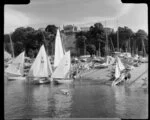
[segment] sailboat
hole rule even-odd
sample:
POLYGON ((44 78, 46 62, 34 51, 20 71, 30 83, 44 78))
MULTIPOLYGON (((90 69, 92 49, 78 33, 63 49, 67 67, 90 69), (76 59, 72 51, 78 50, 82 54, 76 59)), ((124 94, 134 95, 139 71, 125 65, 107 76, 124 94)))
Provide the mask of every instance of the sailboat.
POLYGON ((116 61, 115 72, 115 80, 112 82, 112 86, 114 86, 118 84, 124 80, 125 76, 125 74, 123 73, 121 73, 121 71, 119 67, 119 63, 117 62, 116 61))
POLYGON ((30 69, 28 75, 28 80, 32 79, 32 82, 35 83, 39 84, 50 83, 50 77, 52 74, 52 69, 49 59, 48 61, 48 57, 46 53, 44 45, 42 45, 37 56, 30 69))
POLYGON ((24 51, 16 57, 12 62, 10 65, 9 63, 9 65, 5 70, 6 75, 10 81, 11 78, 11 80, 18 79, 24 79, 26 78, 22 76, 24 76, 24 56, 25 52, 24 51))
POLYGON ((115 79, 112 84, 112 86, 116 85, 124 81, 126 76, 127 76, 126 71, 124 71, 125 69, 125 67, 118 56, 117 56, 116 60, 117 58, 115 69, 115 79))
POLYGON ((67 51, 61 60, 58 66, 53 73, 52 76, 53 81, 57 83, 69 83, 73 81, 74 80, 70 78, 70 72, 71 64, 70 51, 67 51))
POLYGON ((54 61, 54 68, 55 68, 59 65, 60 61, 63 57, 65 52, 64 51, 61 38, 59 29, 57 29, 57 32, 55 40, 55 48, 54 61))

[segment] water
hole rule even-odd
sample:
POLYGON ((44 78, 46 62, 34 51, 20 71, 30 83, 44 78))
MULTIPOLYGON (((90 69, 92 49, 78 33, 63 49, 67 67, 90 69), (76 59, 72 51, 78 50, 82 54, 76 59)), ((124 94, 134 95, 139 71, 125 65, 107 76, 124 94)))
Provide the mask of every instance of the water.
POLYGON ((72 84, 68 85, 62 84, 64 85, 55 85, 51 84, 47 85, 35 85, 27 84, 27 82, 22 80, 22 81, 17 80, 13 81, 7 81, 5 78, 5 118, 11 119, 36 118, 45 118, 49 117, 54 118, 58 118, 62 117, 67 118, 69 117, 74 118, 115 118, 113 117, 122 118, 148 118, 148 93, 142 89, 134 91, 131 90, 122 86, 113 88, 110 86, 102 85, 97 81, 82 80, 76 81, 72 84), (69 91, 69 95, 64 95, 61 89, 66 89, 69 91))

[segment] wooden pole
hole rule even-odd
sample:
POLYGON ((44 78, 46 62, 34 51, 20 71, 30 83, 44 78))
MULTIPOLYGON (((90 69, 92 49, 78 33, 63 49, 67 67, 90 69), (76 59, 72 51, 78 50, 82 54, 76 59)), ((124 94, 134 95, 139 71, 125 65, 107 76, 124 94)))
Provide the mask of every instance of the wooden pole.
MULTIPOLYGON (((107 27, 105 31, 106 38, 105 51, 107 57, 108 54, 108 38, 107 31, 107 27)), ((105 28, 106 26, 106 20, 105 22, 105 28)))
POLYGON ((117 21, 117 29, 118 27, 117 32, 117 47, 119 53, 119 32, 118 23, 118 19, 117 21))
POLYGON ((86 49, 85 38, 84 41, 84 55, 86 55, 86 49))
POLYGON ((129 51, 131 54, 131 41, 129 36, 129 51))
POLYGON ((99 44, 99 56, 101 56, 100 47, 100 41, 99 44))
POLYGON ((112 39, 110 39, 112 46, 114 53, 115 51, 115 50, 114 46, 112 42, 112 39))

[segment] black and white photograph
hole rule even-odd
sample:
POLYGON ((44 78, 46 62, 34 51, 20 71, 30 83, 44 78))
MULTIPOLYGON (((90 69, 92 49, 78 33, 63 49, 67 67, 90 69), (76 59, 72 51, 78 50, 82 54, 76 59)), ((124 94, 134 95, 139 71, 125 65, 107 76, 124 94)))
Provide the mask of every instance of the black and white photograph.
POLYGON ((35 120, 54 119, 108 119, 148 119, 148 53, 148 5, 143 3, 138 4, 130 3, 122 3, 121 0, 31 0, 29 4, 10 4, 4 5, 4 40, 3 44, 4 54, 4 117, 6 120, 17 119, 31 119, 35 120))

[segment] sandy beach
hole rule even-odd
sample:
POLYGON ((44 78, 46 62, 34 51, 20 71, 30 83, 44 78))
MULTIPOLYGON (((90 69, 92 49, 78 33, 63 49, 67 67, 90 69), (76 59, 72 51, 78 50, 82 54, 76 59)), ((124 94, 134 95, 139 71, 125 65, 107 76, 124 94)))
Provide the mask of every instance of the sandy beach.
MULTIPOLYGON (((98 69, 94 69, 86 71, 80 75, 81 79, 85 80, 87 79, 99 81, 104 84, 109 84, 109 85, 113 82, 111 81, 110 80, 111 72, 114 66, 109 66, 108 68, 98 69)), ((134 86, 138 87, 142 85, 143 83, 144 85, 144 80, 147 81, 148 81, 148 63, 142 63, 139 67, 135 67, 134 69, 130 71, 131 75, 131 76, 130 80, 125 83, 129 86, 130 86, 131 89, 133 86, 136 87, 134 86)))

